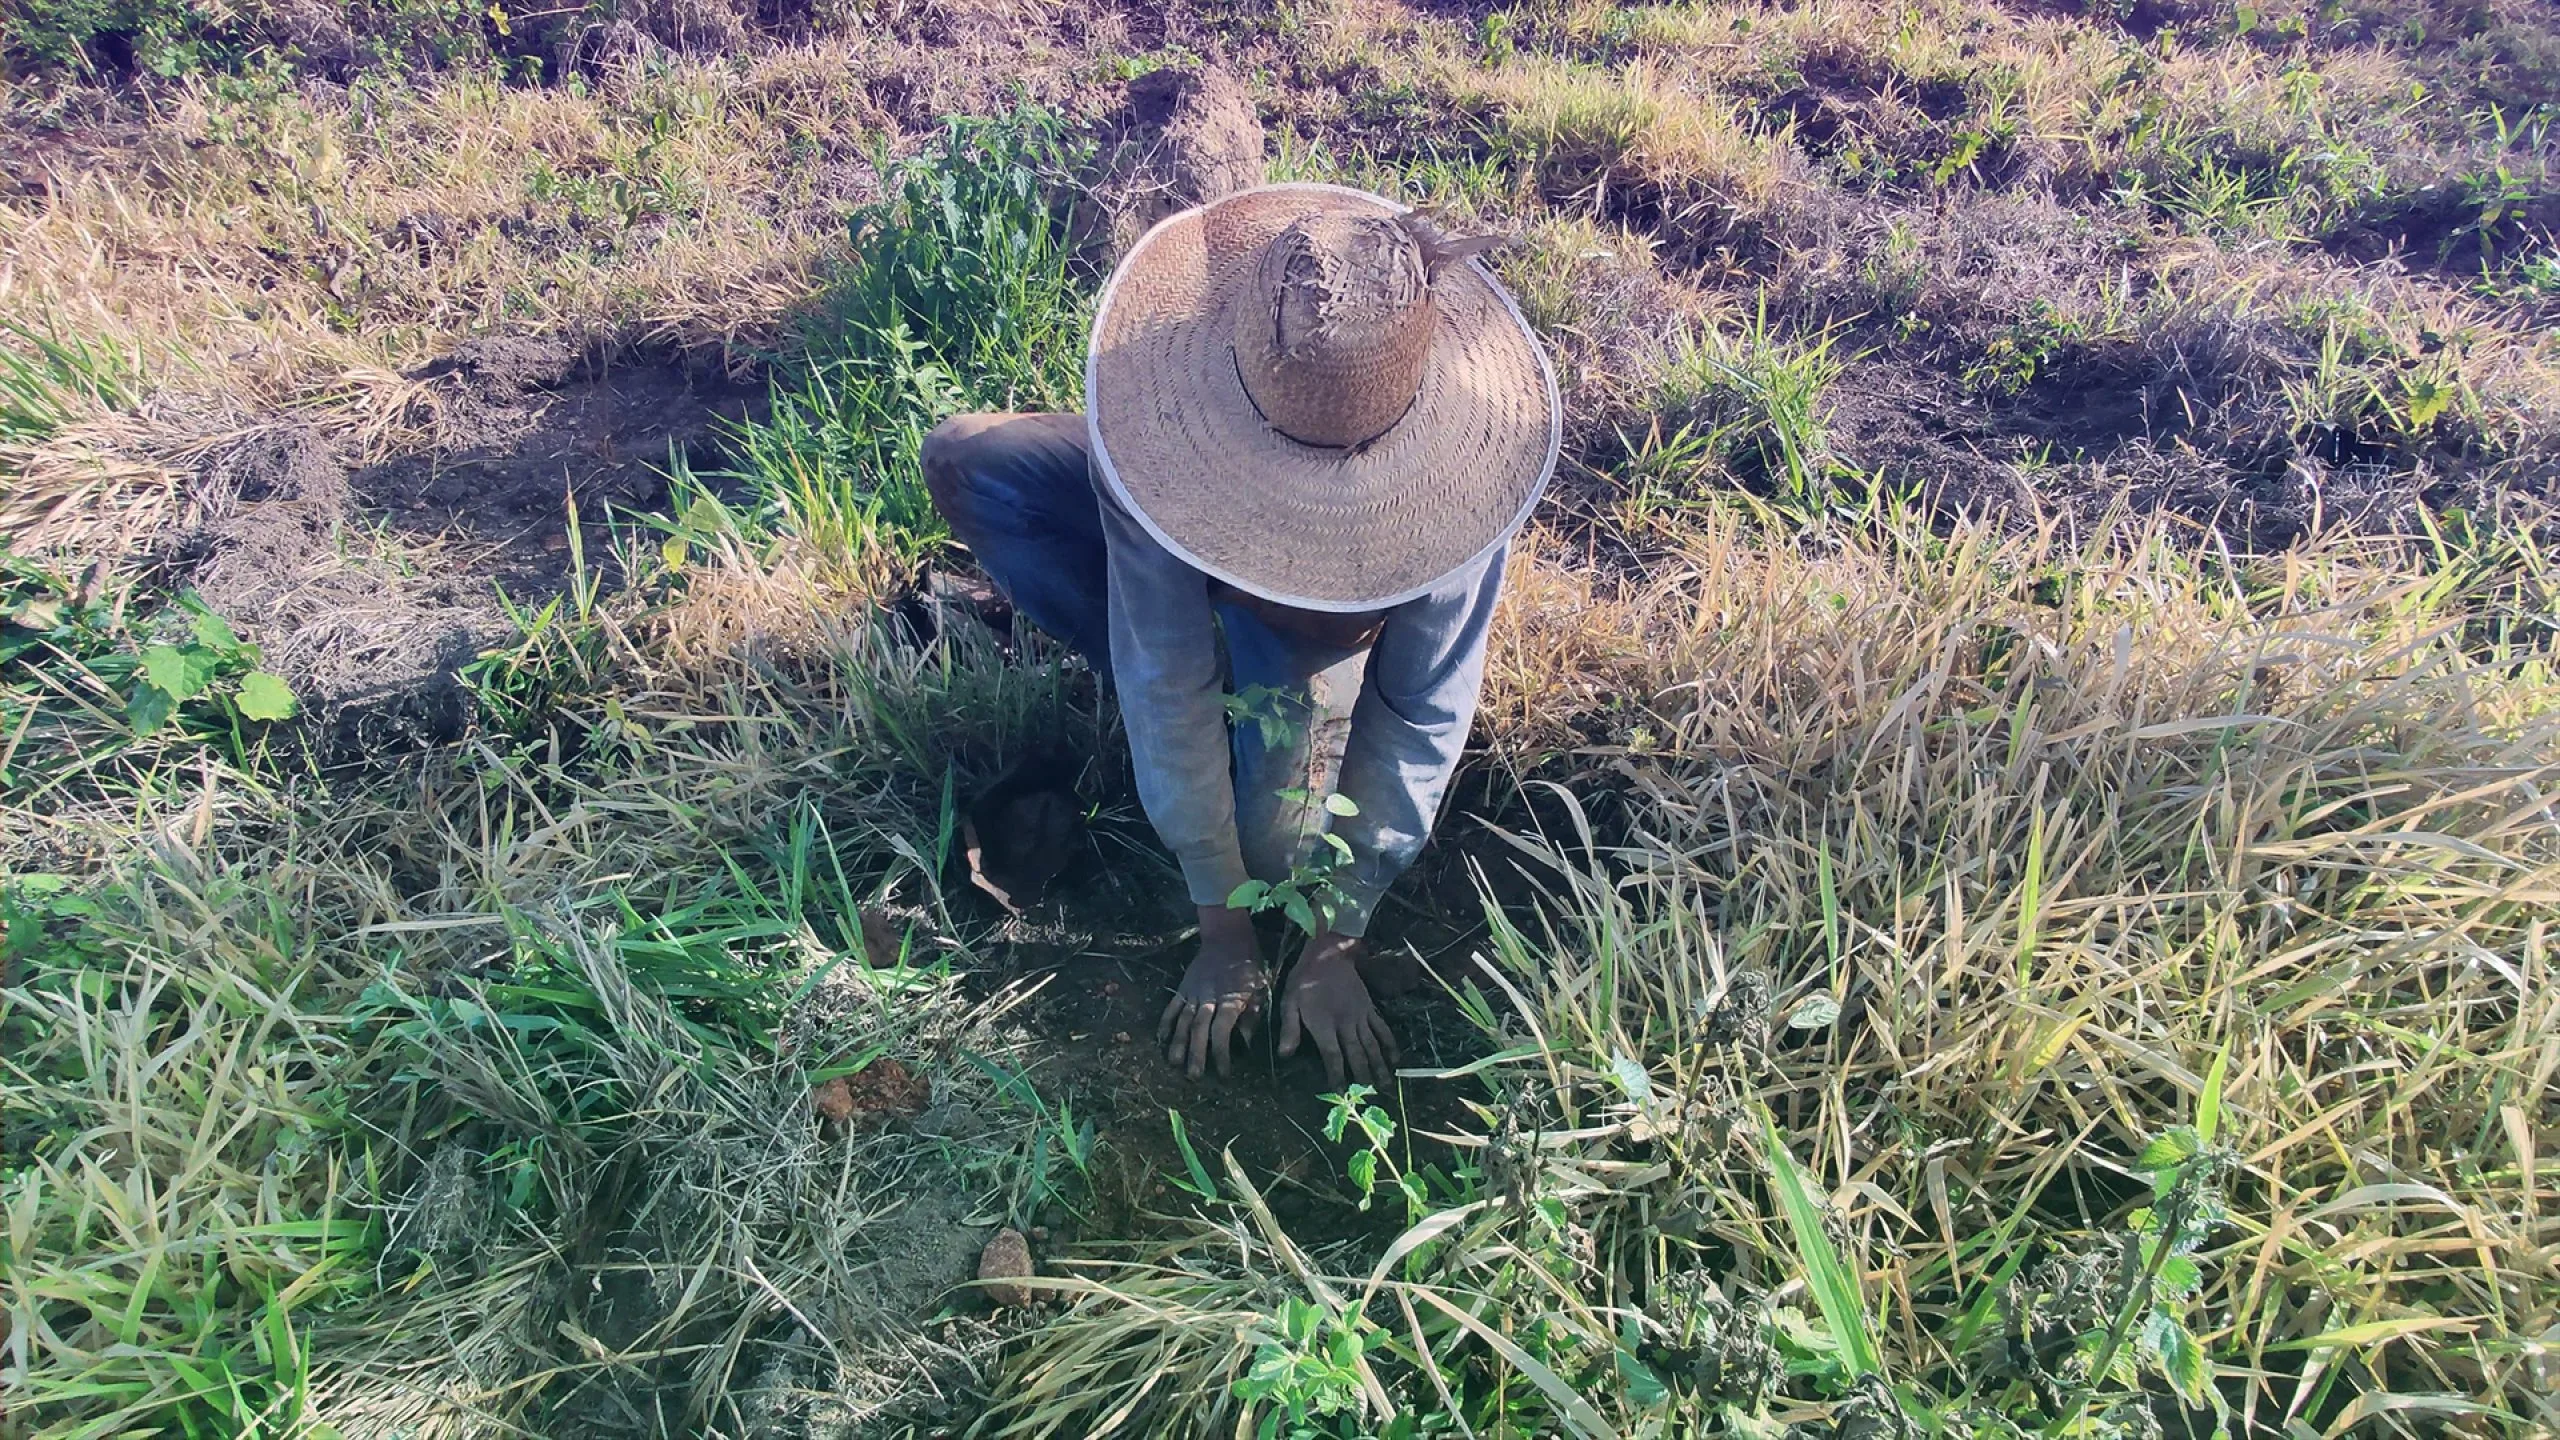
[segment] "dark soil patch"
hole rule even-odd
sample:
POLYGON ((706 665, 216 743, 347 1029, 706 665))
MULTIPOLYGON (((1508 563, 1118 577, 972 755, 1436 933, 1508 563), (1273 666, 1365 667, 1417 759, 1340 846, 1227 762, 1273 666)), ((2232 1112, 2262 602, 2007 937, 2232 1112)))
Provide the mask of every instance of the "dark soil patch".
POLYGON ((1962 85, 1949 80, 1920 80, 1870 54, 1848 48, 1824 48, 1807 55, 1798 66, 1798 82, 1762 103, 1762 113, 1772 125, 1793 125, 1798 144, 1808 155, 1819 157, 1834 153, 1845 143, 1865 136, 1882 140, 1902 150, 1915 120, 1929 127, 1941 127, 1965 113, 1968 98, 1962 85))
MULTIPOLYGON (((665 469, 675 453, 701 458, 715 448, 719 423, 746 418, 762 400, 763 388, 683 361, 601 368, 568 344, 543 337, 498 337, 473 341, 419 374, 435 383, 441 441, 434 449, 366 469, 353 477, 353 491, 403 532, 459 536, 489 548, 491 571, 513 590, 539 595, 558 588, 571 564, 567 532, 573 515, 593 541, 616 510, 651 510, 666 499, 665 469)), ((589 546, 589 563, 606 559, 602 545, 589 546)))
MULTIPOLYGON (((1311 1043, 1285 1060, 1273 1051, 1273 1022, 1236 1055, 1232 1075, 1189 1081, 1154 1042, 1157 1023, 1190 956, 1186 941, 1166 936, 1150 948, 1090 946, 1073 950, 1025 950, 1016 957, 1022 975, 1047 981, 1034 1025, 1052 1048, 1036 1080, 1092 1119, 1107 1142, 1107 1173, 1096 1175, 1098 1234, 1124 1235, 1144 1229, 1143 1212, 1180 1208, 1187 1203, 1172 1181, 1189 1173, 1168 1112, 1180 1113, 1192 1151, 1215 1179, 1224 1180, 1222 1153, 1229 1151, 1266 1192, 1279 1217, 1305 1239, 1338 1238, 1376 1228, 1348 1204, 1341 1168, 1351 1149, 1323 1139, 1329 1088, 1311 1043)), ((1444 1002, 1410 991, 1379 1001, 1399 1039, 1407 1067, 1457 1063, 1468 1055, 1462 1019, 1444 1002)), ((1469 1126, 1463 1101, 1472 1093, 1446 1081, 1406 1080, 1378 1100, 1408 1133, 1469 1126)), ((1446 1154, 1418 1138, 1416 1155, 1446 1154)))
MULTIPOLYGON (((1044 1095, 1061 1098, 1104 1142, 1085 1217, 1041 1216, 1058 1242, 1148 1233, 1150 1213, 1180 1213, 1192 1204, 1175 1182, 1190 1173, 1169 1114, 1180 1114, 1193 1156, 1223 1185, 1229 1149, 1295 1235, 1309 1241, 1389 1235, 1402 1223, 1399 1206, 1356 1210, 1341 1174, 1351 1149, 1323 1139, 1329 1084, 1311 1042, 1291 1059, 1276 1056, 1276 1010, 1250 1045, 1239 1042, 1230 1076, 1189 1080, 1155 1042, 1157 1025, 1192 954, 1193 916, 1177 873, 1143 833, 1105 830, 1094 837, 1050 888, 1051 897, 998 936, 1004 963, 985 982, 1039 987, 1024 1019, 1043 1044, 1029 1076, 1044 1095)), ((1461 868, 1444 858, 1399 888, 1403 899, 1379 918, 1364 975, 1396 1034, 1407 1069, 1455 1065, 1482 1052, 1481 1039, 1425 970, 1452 974, 1465 962, 1474 913, 1461 868), (1466 895, 1453 909, 1439 904, 1429 875, 1444 876, 1466 895)), ((1448 1151, 1419 1134, 1472 1127, 1465 1102, 1481 1092, 1465 1082, 1404 1080, 1378 1099, 1413 1141, 1416 1160, 1447 1162, 1448 1151)), ((1265 958, 1292 953, 1295 942, 1276 925, 1262 930, 1265 958)), ((983 899, 980 913, 993 919, 997 906, 983 899)))
POLYGON ((2129 443, 2173 441, 2191 428, 2190 411, 2172 394, 2160 394, 2160 376, 2146 373, 2155 369, 2135 346, 2120 345, 2101 348, 2073 347, 2038 368, 2034 377, 2012 394, 1994 392, 1987 400, 1984 428, 1993 433, 2023 437, 2048 448, 2059 459, 2102 457, 2129 443))
POLYGON ((2358 263, 2390 262, 2409 269, 2432 270, 2454 279, 2468 280, 2535 251, 2537 239, 2560 230, 2560 193, 2529 193, 2502 200, 2491 219, 2489 202, 2454 185, 2440 183, 2378 203, 2325 237, 2322 244, 2330 253, 2358 263))
POLYGON ((599 370, 565 345, 526 337, 477 341, 426 371, 444 440, 433 450, 354 471, 328 437, 297 421, 277 420, 212 455, 197 478, 208 521, 172 548, 173 569, 265 651, 265 663, 295 687, 319 751, 331 758, 449 741, 464 733, 472 712, 460 671, 511 632, 498 595, 536 603, 560 591, 581 558, 608 586, 615 581, 608 524, 617 509, 654 507, 664 499, 670 454, 704 452, 720 420, 748 415, 760 391, 666 361, 599 370), (569 543, 573 502, 581 544, 569 543))
POLYGON ((1942 378, 1893 362, 1869 361, 1854 365, 1832 388, 1829 427, 1835 450, 1858 473, 1881 476, 1889 487, 1917 494, 1936 513, 1984 518, 2032 513, 2036 498, 2007 455, 1983 450, 1983 407, 1942 378))

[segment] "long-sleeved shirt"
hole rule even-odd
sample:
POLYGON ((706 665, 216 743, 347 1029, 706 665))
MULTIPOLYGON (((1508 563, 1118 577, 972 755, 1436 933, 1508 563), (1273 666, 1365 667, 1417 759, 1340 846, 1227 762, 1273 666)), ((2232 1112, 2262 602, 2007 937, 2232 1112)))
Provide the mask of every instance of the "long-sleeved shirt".
MULTIPOLYGON (((1142 805, 1178 862, 1195 905, 1221 905, 1248 876, 1238 838, 1230 746, 1208 576, 1167 551, 1104 492, 1100 497, 1108 553, 1110 650, 1113 676, 1133 754, 1142 805)), ((1481 691, 1488 631, 1503 573, 1504 546, 1429 592, 1385 611, 1357 700, 1336 791, 1354 803, 1356 814, 1334 818, 1331 829, 1349 845, 1351 860, 1332 877, 1341 894, 1332 928, 1341 935, 1363 935, 1377 900, 1412 861, 1426 840, 1464 747, 1481 691)))

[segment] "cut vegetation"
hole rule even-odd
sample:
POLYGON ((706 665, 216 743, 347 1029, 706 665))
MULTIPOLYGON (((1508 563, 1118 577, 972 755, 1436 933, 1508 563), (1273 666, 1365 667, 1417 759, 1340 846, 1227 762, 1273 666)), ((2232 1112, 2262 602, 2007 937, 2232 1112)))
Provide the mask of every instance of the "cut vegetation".
POLYGON ((0 238, 0 1435, 2533 1436, 2560 1429, 2560 672, 2552 493, 2560 478, 2560 22, 2533 0, 1468 6, 597 5, 37 3, 10 22, 0 238), (1143 1044, 1184 953, 1178 882, 1140 814, 1109 695, 986 589, 925 498, 917 444, 956 411, 1074 407, 1095 284, 1143 221, 1260 159, 1270 175, 1368 185, 1519 236, 1496 263, 1556 357, 1569 428, 1560 482, 1515 553, 1472 764, 1432 851, 1375 931, 1408 958, 1396 1093, 1341 1093, 1259 1054, 1234 1083, 1187 1086, 1143 1044), (1026 773, 1074 794, 1067 868, 1020 914, 970 885, 971 801, 1026 773))

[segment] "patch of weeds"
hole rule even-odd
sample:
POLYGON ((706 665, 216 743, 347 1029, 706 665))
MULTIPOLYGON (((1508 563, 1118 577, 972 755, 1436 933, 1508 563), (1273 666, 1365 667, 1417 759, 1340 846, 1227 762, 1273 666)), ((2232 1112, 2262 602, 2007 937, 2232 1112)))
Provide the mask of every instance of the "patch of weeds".
POLYGON ((179 595, 161 615, 140 624, 128 616, 129 592, 101 593, 93 579, 73 579, 0 547, 0 792, 20 804, 85 778, 93 789, 135 779, 166 755, 191 746, 209 747, 236 765, 256 763, 272 726, 297 714, 297 701, 285 680, 260 668, 261 653, 191 592, 179 595))
POLYGON ((999 121, 956 121, 933 150, 881 169, 894 178, 893 196, 864 209, 851 222, 857 261, 809 338, 807 358, 775 383, 770 420, 733 428, 731 475, 749 484, 772 512, 830 556, 912 565, 947 535, 925 490, 918 461, 922 440, 938 421, 962 410, 1072 409, 1079 393, 1089 297, 1074 270, 1053 192, 1081 153, 1058 116, 1028 108, 999 121))
POLYGON ((2353 316, 2336 319, 2321 334, 2318 350, 2307 373, 2286 381, 2285 394, 2302 444, 2325 458, 2339 461, 2369 455, 2417 456, 2441 448, 2472 448, 2494 452, 2499 445, 2479 397, 2463 371, 2461 347, 2439 343, 2433 350, 2406 348, 2386 330, 2359 324, 2353 316))
POLYGON ((2290 72, 2289 126, 2304 137, 2294 141, 2245 141, 2212 123, 2174 112, 2147 112, 2121 143, 2126 158, 2117 169, 2117 201, 2158 211, 2200 232, 2231 237, 2298 241, 2324 237, 2384 194, 2389 175, 2380 159, 2332 119, 2317 103, 2318 72, 2290 72))
POLYGON ((2555 113, 2550 107, 2539 107, 2516 120, 2494 105, 2482 117, 2490 154, 2454 177, 2451 188, 2462 217, 2461 224, 2441 241, 2439 258, 2449 257, 2458 246, 2477 247, 2480 269, 2493 274, 2502 267, 2501 255, 2533 256, 2538 237, 2547 260, 2549 235, 2536 236, 2537 219, 2547 222, 2552 208, 2552 153, 2555 113))
MULTIPOLYGON (((500 594, 499 606, 515 634, 511 642, 488 650, 459 670, 457 678, 470 691, 482 723, 498 734, 525 741, 561 719, 564 706, 601 695, 610 655, 610 638, 603 616, 602 574, 587 564, 584 533, 572 498, 565 533, 570 548, 571 570, 561 591, 535 607, 500 594)), ((673 569, 682 565, 685 531, 669 523, 671 534, 660 553, 673 569)))
POLYGON ((2560 252, 2545 252, 2525 257, 2510 271, 2504 284, 2484 281, 2481 288, 2495 298, 2547 306, 2560 302, 2560 252))
POLYGON ((1995 393, 2013 397, 2022 393, 2073 343, 2085 337, 2082 322, 2062 312, 2050 302, 2039 297, 2025 315, 2007 325, 1985 345, 1980 356, 1965 367, 1960 378, 1967 387, 1981 393, 1995 393))
MULTIPOLYGON (((1257 1327, 1252 1337, 1255 1347, 1251 1367, 1232 1385, 1232 1394, 1251 1413, 1259 1410, 1264 1419, 1255 1434, 1263 1440, 1314 1440, 1318 1437, 1363 1435, 1369 1430, 1360 1422, 1367 1408, 1363 1386, 1367 1357, 1388 1342, 1389 1333, 1360 1314, 1343 1315, 1296 1296, 1287 1296, 1265 1326, 1257 1327)), ((1396 1434, 1415 1434, 1409 1419, 1396 1434)))
POLYGON ((47 439, 73 420, 100 411, 127 409, 138 403, 143 389, 140 363, 108 346, 78 338, 38 333, 16 320, 0 322, 0 444, 27 444, 47 439))
POLYGON ((241 38, 219 22, 219 14, 185 0, 19 0, 5 42, 11 59, 39 68, 61 69, 87 75, 133 68, 171 78, 195 72, 232 54, 241 38))
POLYGON ((1814 512, 1828 505, 1843 470, 1829 443, 1827 393, 1848 365, 1829 330, 1808 338, 1785 334, 1771 325, 1765 295, 1749 319, 1734 327, 1684 332, 1658 374, 1646 406, 1653 421, 1643 439, 1620 438, 1627 450, 1631 500, 1641 514, 1700 498, 1698 486, 1710 468, 1788 506, 1814 512))
POLYGON ((1377 138, 1336 141, 1281 131, 1277 137, 1277 152, 1266 170, 1270 182, 1299 181, 1340 184, 1410 200, 1422 206, 1482 212, 1496 208, 1515 191, 1530 162, 1511 134, 1477 127, 1451 138, 1444 118, 1427 127, 1395 128, 1377 138))
MULTIPOLYGON (((519 1315, 541 1339, 531 1349, 514 1334, 460 1364, 507 1368, 522 1379, 501 1402, 507 1415, 546 1434, 591 1402, 574 1362, 603 1335, 648 1403, 695 1415, 734 1406, 761 1366, 803 1367, 849 1416, 973 1385, 961 1351, 911 1349, 914 1317, 957 1299, 988 1222, 1057 1202, 1078 1184, 1066 1171, 1090 1162, 1095 1137, 1068 1113, 1020 1101, 1026 1086, 1003 1064, 923 1066, 923 1057, 989 1058, 1005 999, 973 1008, 946 971, 871 963, 860 949, 831 954, 808 947, 806 926, 822 898, 740 879, 733 890, 674 914, 635 894, 603 904, 508 917, 516 948, 502 976, 387 976, 370 998, 393 1018, 402 1082, 384 1101, 419 1150, 459 1149, 484 1231, 451 1252, 404 1255, 419 1302, 446 1316, 519 1315), (892 1050, 915 1058, 943 1119, 936 1127, 829 1130, 812 1110, 811 1077, 865 1072, 892 1050), (610 1236, 609 1245, 563 1243, 562 1236, 610 1236), (502 1290, 480 1283, 493 1270, 513 1277, 502 1290), (660 1364, 669 1343, 691 1362, 660 1364)), ((397 1208, 425 1227, 424 1196, 397 1208)), ((456 1359, 421 1351, 417 1364, 454 1366, 456 1359)))
POLYGON ((14 1372, 11 1409, 49 1433, 283 1436, 307 1433, 315 1385, 309 1337, 335 1310, 369 1294, 377 1227, 353 1204, 352 1181, 328 1142, 343 1129, 346 1096, 370 1063, 365 1031, 335 1014, 290 909, 258 885, 196 879, 184 886, 154 880, 80 894, 59 886, 9 886, 10 957, 34 974, 0 993, 0 1120, 10 1139, 0 1178, 8 1229, 0 1242, 0 1300, 14 1320, 23 1366, 14 1372), (25 949, 32 912, 42 938, 25 949))

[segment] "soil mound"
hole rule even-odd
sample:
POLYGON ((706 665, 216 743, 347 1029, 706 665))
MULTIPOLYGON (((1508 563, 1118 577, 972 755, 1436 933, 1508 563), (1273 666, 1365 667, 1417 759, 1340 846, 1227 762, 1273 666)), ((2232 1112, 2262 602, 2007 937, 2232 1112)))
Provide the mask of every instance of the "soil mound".
POLYGON ((1129 82, 1124 105, 1102 126, 1094 191, 1103 209, 1092 227, 1115 261, 1154 223, 1181 210, 1264 182, 1266 135, 1253 101, 1237 78, 1214 66, 1156 69, 1129 82))
POLYGON ((258 430, 212 458, 204 477, 215 515, 188 546, 192 584, 205 600, 263 647, 265 664, 292 684, 325 751, 362 750, 456 738, 467 720, 469 706, 457 673, 506 632, 502 616, 486 583, 462 573, 424 573, 406 564, 359 525, 347 469, 324 436, 289 422, 258 430))

